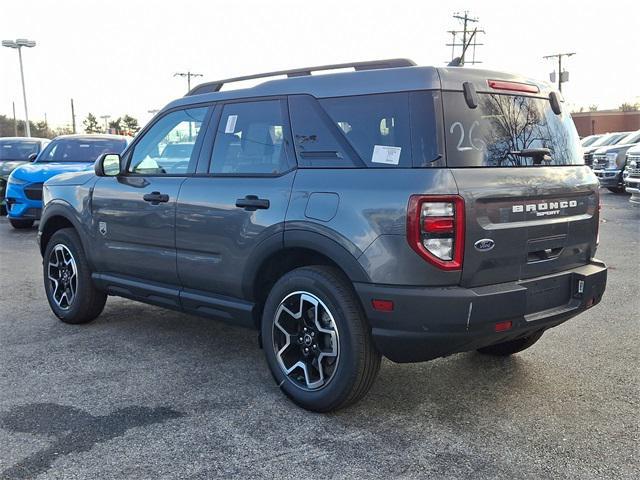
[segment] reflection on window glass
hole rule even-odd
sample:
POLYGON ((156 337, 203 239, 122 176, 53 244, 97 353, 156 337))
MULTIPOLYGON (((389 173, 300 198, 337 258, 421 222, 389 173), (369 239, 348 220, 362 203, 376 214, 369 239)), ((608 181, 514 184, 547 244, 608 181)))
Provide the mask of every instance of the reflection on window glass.
POLYGON ((556 115, 551 109, 549 100, 545 99, 514 95, 480 94, 480 103, 477 109, 469 109, 461 92, 445 92, 445 131, 447 147, 447 162, 449 166, 522 167, 538 164, 545 165, 570 165, 583 163, 579 138, 570 115, 563 111, 562 115, 556 115), (548 149, 548 153, 541 153, 541 149, 548 149))
POLYGON ((224 106, 215 140, 210 170, 211 173, 226 174, 274 174, 288 170, 284 146, 283 129, 284 124, 281 104, 279 100, 264 101, 228 104, 224 106))
POLYGON ((172 174, 183 174, 190 173, 189 165, 192 158, 194 147, 207 111, 207 107, 203 107, 172 112, 163 117, 150 128, 136 145, 132 155, 129 169, 132 173, 155 175, 172 174))

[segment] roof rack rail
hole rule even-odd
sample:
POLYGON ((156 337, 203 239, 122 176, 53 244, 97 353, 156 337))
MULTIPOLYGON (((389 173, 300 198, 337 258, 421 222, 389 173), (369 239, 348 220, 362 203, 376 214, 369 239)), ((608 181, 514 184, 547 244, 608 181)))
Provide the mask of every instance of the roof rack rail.
POLYGON ((234 82, 285 75, 289 77, 307 76, 316 71, 332 70, 346 68, 352 68, 356 71, 415 66, 415 62, 409 59, 397 58, 399 59, 393 59, 357 62, 319 66, 277 71, 265 73, 236 77, 208 82, 198 85, 189 91, 185 96, 216 92, 220 91, 223 85, 234 82))

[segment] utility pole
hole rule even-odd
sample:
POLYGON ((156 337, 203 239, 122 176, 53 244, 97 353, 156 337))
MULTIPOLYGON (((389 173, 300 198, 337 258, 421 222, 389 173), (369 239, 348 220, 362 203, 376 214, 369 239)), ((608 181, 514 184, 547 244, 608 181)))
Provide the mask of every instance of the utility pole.
POLYGON ((108 121, 111 116, 109 115, 103 115, 99 117, 102 118, 104 120, 105 124, 105 133, 108 133, 109 128, 108 127, 108 121))
POLYGON ((188 88, 187 92, 191 90, 191 78, 194 77, 202 77, 203 75, 198 73, 194 73, 190 71, 186 71, 188 72, 179 72, 174 74, 174 77, 185 77, 187 78, 188 88))
POLYGON ((13 113, 14 129, 14 136, 18 137, 18 127, 17 123, 15 106, 15 102, 12 102, 13 113))
POLYGON ((570 53, 562 53, 545 56, 542 58, 547 59, 558 58, 558 89, 561 93, 562 89, 562 83, 568 81, 568 77, 563 78, 562 63, 562 57, 569 57, 575 55, 575 51, 570 53))
POLYGON ((461 22, 462 22, 462 30, 454 30, 448 31, 452 36, 452 42, 445 45, 452 47, 452 56, 451 60, 453 64, 455 57, 455 47, 461 47, 462 51, 458 61, 454 64, 462 66, 466 63, 472 64, 483 63, 475 59, 475 54, 476 46, 482 46, 482 43, 477 43, 477 34, 480 33, 484 34, 485 31, 476 27, 472 29, 470 25, 479 22, 478 17, 471 17, 468 11, 464 11, 463 13, 454 13, 453 17, 461 22), (472 46, 472 60, 467 62, 466 58, 467 52, 470 46, 472 46), (462 33, 462 42, 460 43, 456 42, 456 36, 462 33))
POLYGON ((72 97, 70 100, 71 106, 72 126, 72 130, 73 134, 76 134, 76 120, 74 106, 74 102, 72 97))

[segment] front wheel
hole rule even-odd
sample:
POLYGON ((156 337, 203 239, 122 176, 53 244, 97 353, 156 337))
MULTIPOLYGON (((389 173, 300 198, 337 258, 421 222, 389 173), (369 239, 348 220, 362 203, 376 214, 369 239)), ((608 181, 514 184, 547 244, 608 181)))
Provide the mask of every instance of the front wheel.
POLYGON ((73 324, 87 323, 96 318, 103 310, 106 300, 106 294, 97 290, 93 284, 90 270, 80 239, 75 231, 69 227, 58 231, 52 236, 46 247, 43 260, 44 287, 50 307, 55 315, 63 322, 73 324))
POLYGON ((521 338, 485 347, 478 349, 478 352, 485 354, 497 356, 508 356, 526 349, 530 347, 538 341, 542 335, 544 331, 538 331, 526 337, 521 338))
POLYGON ((613 193, 617 194, 621 194, 626 193, 626 191, 624 187, 607 187, 608 190, 613 193))
POLYGON ((285 394, 300 406, 311 411, 326 412, 346 407, 362 398, 371 387, 379 369, 381 357, 374 347, 366 320, 354 292, 346 279, 337 269, 324 266, 301 267, 284 275, 273 287, 266 301, 262 319, 261 331, 266 358, 273 377, 285 394))
POLYGON ((18 229, 28 229, 32 228, 34 224, 34 220, 16 219, 10 218, 9 221, 13 228, 18 229))

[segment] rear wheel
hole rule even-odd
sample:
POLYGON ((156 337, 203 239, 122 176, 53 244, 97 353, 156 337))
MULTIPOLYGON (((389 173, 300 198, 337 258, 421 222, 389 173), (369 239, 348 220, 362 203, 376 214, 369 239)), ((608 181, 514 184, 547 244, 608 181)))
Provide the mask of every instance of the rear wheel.
POLYGON ((543 331, 538 331, 526 337, 501 343, 478 349, 479 353, 497 356, 507 356, 524 350, 530 347, 534 344, 541 338, 543 331))
POLYGON ((13 228, 18 229, 28 229, 32 228, 34 224, 34 220, 14 219, 10 218, 9 221, 13 228))
POLYGON ((45 290, 50 307, 56 316, 63 322, 73 324, 87 323, 94 319, 102 312, 107 298, 106 294, 97 290, 94 286, 91 278, 91 274, 81 242, 75 230, 68 228, 57 231, 51 238, 45 250, 43 262, 45 290))
POLYGON ((261 331, 267 361, 274 379, 286 395, 303 408, 319 412, 327 412, 348 406, 363 397, 371 387, 379 369, 381 357, 374 347, 366 320, 354 292, 344 277, 337 269, 323 266, 301 267, 286 274, 274 285, 265 303, 261 331))

